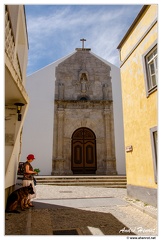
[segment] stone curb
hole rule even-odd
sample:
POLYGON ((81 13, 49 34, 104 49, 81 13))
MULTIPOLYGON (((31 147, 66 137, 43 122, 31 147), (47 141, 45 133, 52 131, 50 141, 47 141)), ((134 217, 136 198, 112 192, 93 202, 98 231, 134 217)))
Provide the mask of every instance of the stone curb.
POLYGON ((155 219, 157 219, 157 214, 155 214, 151 212, 150 211, 145 209, 142 207, 141 207, 134 203, 129 202, 130 205, 136 208, 144 213, 146 213, 147 214, 155 219))

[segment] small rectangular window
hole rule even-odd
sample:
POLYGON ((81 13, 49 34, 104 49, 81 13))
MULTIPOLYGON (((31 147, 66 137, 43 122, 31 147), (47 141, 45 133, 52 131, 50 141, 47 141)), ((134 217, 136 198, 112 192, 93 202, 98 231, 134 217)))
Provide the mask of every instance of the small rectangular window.
POLYGON ((147 96, 157 89, 158 72, 157 59, 157 45, 155 46, 150 49, 150 47, 147 52, 143 55, 144 63, 145 82, 146 88, 147 96))
POLYGON ((156 86, 157 86, 157 49, 155 48, 151 53, 146 56, 146 61, 148 72, 148 91, 149 91, 156 86))
POLYGON ((152 128, 150 129, 151 139, 152 152, 153 160, 154 171, 155 181, 157 184, 157 152, 158 142, 157 131, 157 127, 152 128))

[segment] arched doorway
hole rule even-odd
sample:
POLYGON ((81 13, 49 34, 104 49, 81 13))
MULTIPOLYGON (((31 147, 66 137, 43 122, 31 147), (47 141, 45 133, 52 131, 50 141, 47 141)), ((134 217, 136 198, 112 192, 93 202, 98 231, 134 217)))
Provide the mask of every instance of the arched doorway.
POLYGON ((71 168, 74 174, 95 174, 95 173, 97 169, 96 150, 96 137, 93 131, 88 128, 83 127, 78 129, 73 133, 72 138, 72 144, 71 142, 72 149, 71 168))

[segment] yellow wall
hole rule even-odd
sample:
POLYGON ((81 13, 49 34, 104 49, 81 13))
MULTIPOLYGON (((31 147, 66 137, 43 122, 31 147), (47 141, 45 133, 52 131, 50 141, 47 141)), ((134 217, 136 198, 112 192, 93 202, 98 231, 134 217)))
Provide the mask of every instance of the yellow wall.
MULTIPOLYGON (((133 52, 121 67, 122 90, 123 104, 124 126, 125 143, 125 147, 131 145, 133 146, 133 151, 126 153, 126 161, 127 183, 132 185, 148 187, 152 188, 156 188, 154 176, 153 161, 151 143, 150 132, 150 128, 157 126, 157 91, 153 92, 149 97, 146 97, 146 93, 142 60, 142 56, 154 42, 157 38, 157 23, 153 27, 145 37, 138 45, 133 52)), ((130 37, 125 42, 121 49, 121 60, 125 59, 125 58, 136 44, 139 39, 156 17, 157 13, 157 5, 151 5, 141 20, 135 28, 135 32, 132 32, 130 37)))
POLYGON ((133 48, 150 26, 153 21, 157 18, 157 6, 156 4, 154 5, 150 5, 152 6, 148 7, 147 12, 143 13, 139 20, 139 22, 133 29, 129 35, 129 36, 125 41, 122 47, 121 52, 121 59, 119 60, 123 61, 126 58, 128 54, 133 48))

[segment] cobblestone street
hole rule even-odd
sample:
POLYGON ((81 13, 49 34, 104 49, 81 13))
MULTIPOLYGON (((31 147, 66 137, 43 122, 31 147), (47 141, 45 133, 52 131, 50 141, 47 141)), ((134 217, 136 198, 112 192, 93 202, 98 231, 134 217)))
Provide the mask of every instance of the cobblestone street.
POLYGON ((128 235, 151 236, 157 236, 157 222, 156 218, 157 214, 157 209, 151 206, 145 204, 139 201, 128 198, 126 194, 126 189, 94 187, 74 186, 59 186, 37 185, 37 197, 34 201, 35 207, 28 210, 23 211, 19 214, 7 213, 5 223, 5 235, 101 235, 115 235, 119 236, 128 235))

